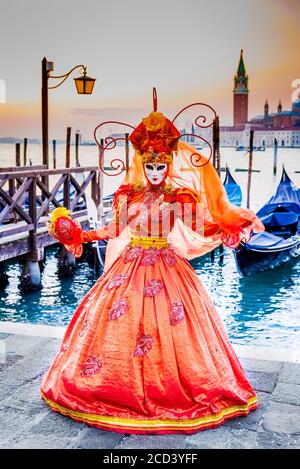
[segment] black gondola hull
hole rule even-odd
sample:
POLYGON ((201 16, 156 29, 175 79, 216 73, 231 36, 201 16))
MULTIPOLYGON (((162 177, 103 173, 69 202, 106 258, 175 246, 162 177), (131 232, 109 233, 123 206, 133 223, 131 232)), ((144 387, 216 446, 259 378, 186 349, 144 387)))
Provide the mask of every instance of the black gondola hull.
POLYGON ((256 214, 261 220, 265 227, 264 232, 253 235, 248 243, 239 245, 241 246, 234 252, 237 268, 241 276, 246 276, 276 268, 296 258, 300 255, 300 190, 293 184, 283 167, 281 179, 275 194, 270 199, 256 214))
POLYGON ((297 258, 300 253, 300 240, 299 244, 289 249, 284 250, 275 252, 263 252, 255 251, 248 249, 243 245, 239 249, 234 251, 234 254, 238 271, 239 271, 240 275, 245 276, 253 275, 254 274, 279 267, 292 260, 297 258))

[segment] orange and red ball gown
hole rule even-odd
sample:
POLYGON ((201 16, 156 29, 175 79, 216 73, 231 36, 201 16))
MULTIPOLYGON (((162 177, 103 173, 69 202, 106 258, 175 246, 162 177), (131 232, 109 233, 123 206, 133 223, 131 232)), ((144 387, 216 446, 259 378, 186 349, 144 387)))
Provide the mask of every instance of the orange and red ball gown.
MULTIPOLYGON (((126 195, 126 207, 128 211, 131 239, 79 304, 67 329, 59 351, 42 381, 41 390, 42 396, 52 409, 77 420, 104 430, 126 433, 148 434, 191 433, 220 425, 227 419, 241 415, 245 416, 258 405, 255 392, 248 380, 230 343, 222 322, 207 292, 190 264, 167 239, 168 233, 163 225, 164 209, 155 213, 160 195, 164 192, 164 202, 181 204, 191 202, 193 223, 195 198, 193 192, 185 188, 166 191, 165 187, 136 189, 130 184, 121 187, 115 198, 126 195), (157 236, 149 236, 149 220, 155 219, 158 227, 157 236)), ((110 239, 119 234, 122 223, 121 209, 112 223, 107 227, 83 233, 83 242, 99 239, 110 239)), ((232 225, 232 232, 223 233, 223 242, 234 247, 240 241, 244 226, 258 222, 253 218, 242 225, 232 225)), ((220 227, 206 226, 206 230, 216 230, 220 233, 220 227)), ((78 248, 75 244, 66 247, 72 252, 78 248)), ((176 223, 174 215, 171 224, 176 223)))

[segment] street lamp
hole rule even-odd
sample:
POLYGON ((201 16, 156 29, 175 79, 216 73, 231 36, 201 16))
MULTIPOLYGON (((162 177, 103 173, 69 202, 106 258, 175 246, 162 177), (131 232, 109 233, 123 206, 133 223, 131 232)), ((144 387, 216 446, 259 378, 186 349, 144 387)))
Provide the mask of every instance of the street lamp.
POLYGON ((79 68, 81 69, 82 75, 74 79, 76 88, 78 94, 92 94, 94 84, 96 79, 87 76, 86 71, 87 67, 83 65, 78 65, 74 67, 68 72, 66 74, 57 76, 51 75, 53 68, 53 62, 48 61, 45 56, 42 61, 42 102, 41 100, 42 108, 42 145, 43 163, 48 169, 49 165, 48 131, 48 90, 51 89, 57 88, 63 84, 72 73, 74 71, 79 68), (54 79, 61 80, 56 84, 49 87, 49 79, 54 79))
POLYGON ((87 76, 86 73, 86 66, 84 69, 83 76, 74 79, 78 95, 79 94, 92 94, 95 81, 95 79, 87 76))

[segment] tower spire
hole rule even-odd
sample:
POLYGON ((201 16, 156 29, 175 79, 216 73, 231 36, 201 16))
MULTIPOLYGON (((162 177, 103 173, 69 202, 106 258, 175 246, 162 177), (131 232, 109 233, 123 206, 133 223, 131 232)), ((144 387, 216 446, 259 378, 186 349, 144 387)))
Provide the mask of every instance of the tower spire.
POLYGON ((243 54, 243 49, 241 49, 240 56, 240 58, 237 71, 237 76, 240 77, 244 77, 246 76, 246 72, 244 63, 243 54))
POLYGON ((243 49, 241 49, 239 61, 237 71, 234 77, 234 91, 233 89, 234 97, 234 127, 243 127, 248 120, 248 95, 249 91, 248 86, 248 76, 246 72, 243 55, 243 49))
POLYGON ((269 106, 268 101, 267 99, 264 107, 264 113, 265 117, 267 117, 269 113, 269 106))

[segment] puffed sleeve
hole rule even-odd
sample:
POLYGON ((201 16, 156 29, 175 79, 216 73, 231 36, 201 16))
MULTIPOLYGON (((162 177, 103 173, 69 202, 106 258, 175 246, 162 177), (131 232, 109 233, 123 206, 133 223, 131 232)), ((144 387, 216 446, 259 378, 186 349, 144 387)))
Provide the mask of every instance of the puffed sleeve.
POLYGON ((117 237, 128 224, 128 212, 127 208, 128 204, 128 198, 132 192, 132 188, 128 188, 127 186, 124 186, 118 190, 115 196, 113 205, 114 219, 107 225, 93 230, 83 231, 79 222, 70 216, 71 211, 66 209, 65 207, 57 207, 50 215, 50 219, 48 223, 48 232, 58 241, 63 244, 66 250, 70 252, 76 257, 80 257, 83 251, 82 244, 96 240, 105 240, 117 237))
POLYGON ((114 215, 113 220, 108 224, 100 228, 83 232, 82 237, 83 244, 89 242, 96 240, 105 240, 112 239, 118 237, 125 227, 130 223, 131 219, 128 212, 128 206, 132 197, 134 193, 134 187, 130 184, 123 185, 116 191, 113 202, 112 207, 114 215))
POLYGON ((100 228, 92 230, 86 231, 80 230, 75 238, 71 240, 71 243, 64 242, 61 238, 57 237, 58 241, 59 241, 63 244, 67 251, 71 252, 74 256, 78 258, 82 255, 83 249, 82 244, 85 243, 91 242, 95 240, 105 240, 116 237, 119 232, 119 226, 117 220, 114 220, 110 223, 100 228))
POLYGON ((217 225, 220 231, 221 239, 224 244, 231 248, 237 248, 242 241, 247 242, 250 238, 253 232, 261 232, 265 229, 263 224, 253 211, 249 209, 238 207, 230 203, 224 187, 215 169, 209 161, 203 168, 203 177, 204 191, 208 210, 211 216, 212 223, 217 225))
POLYGON ((179 215, 184 224, 197 233, 207 238, 211 236, 215 243, 218 239, 227 246, 234 249, 238 247, 241 242, 247 242, 250 238, 253 231, 259 232, 264 230, 264 226, 255 214, 251 210, 235 206, 229 202, 226 192, 218 175, 212 165, 206 165, 205 169, 204 186, 204 196, 188 188, 183 188, 177 191, 176 198, 177 206, 179 203, 179 215), (188 209, 183 210, 184 205, 188 209))
POLYGON ((100 228, 95 229, 86 231, 83 231, 82 236, 82 242, 85 243, 91 242, 97 240, 106 240, 114 238, 118 235, 120 231, 120 227, 118 222, 118 218, 116 217, 113 221, 106 225, 100 228))

